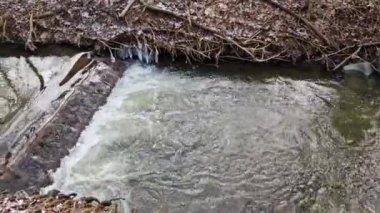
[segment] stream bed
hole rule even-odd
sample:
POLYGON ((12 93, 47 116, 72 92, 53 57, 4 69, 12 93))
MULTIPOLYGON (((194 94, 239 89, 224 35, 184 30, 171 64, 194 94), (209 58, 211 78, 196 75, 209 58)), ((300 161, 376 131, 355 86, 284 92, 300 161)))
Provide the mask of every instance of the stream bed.
POLYGON ((297 70, 290 68, 236 64, 221 65, 219 69, 209 66, 189 66, 169 65, 153 66, 134 63, 127 69, 109 97, 106 105, 96 112, 90 124, 82 133, 77 144, 63 160, 59 169, 52 174, 54 183, 42 191, 57 189, 67 193, 75 192, 83 196, 94 196, 100 199, 125 198, 121 203, 124 212, 175 212, 366 212, 380 211, 380 184, 379 180, 380 146, 380 80, 377 76, 369 78, 358 76, 347 76, 343 79, 335 79, 317 69, 297 70))

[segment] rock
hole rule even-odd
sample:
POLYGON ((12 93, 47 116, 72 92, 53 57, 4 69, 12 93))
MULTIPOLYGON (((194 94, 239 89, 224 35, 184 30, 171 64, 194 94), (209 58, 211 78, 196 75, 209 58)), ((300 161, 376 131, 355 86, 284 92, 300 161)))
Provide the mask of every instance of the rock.
POLYGON ((359 63, 351 64, 344 66, 343 71, 346 74, 351 74, 360 73, 365 75, 366 76, 370 76, 375 70, 372 64, 368 62, 363 62, 359 63))
POLYGON ((70 193, 68 196, 71 198, 73 198, 77 196, 77 193, 70 193))
POLYGON ((100 203, 100 202, 97 198, 93 197, 83 197, 81 198, 80 199, 80 200, 85 202, 86 203, 92 203, 93 202, 100 203))
POLYGON ((64 195, 66 194, 59 193, 56 197, 59 199, 68 199, 71 197, 68 195, 64 195))
POLYGON ((110 201, 103 201, 99 204, 102 206, 111 206, 112 204, 112 202, 110 201))
POLYGON ((60 191, 55 189, 51 190, 46 194, 51 197, 56 197, 59 193, 60 195, 60 191))

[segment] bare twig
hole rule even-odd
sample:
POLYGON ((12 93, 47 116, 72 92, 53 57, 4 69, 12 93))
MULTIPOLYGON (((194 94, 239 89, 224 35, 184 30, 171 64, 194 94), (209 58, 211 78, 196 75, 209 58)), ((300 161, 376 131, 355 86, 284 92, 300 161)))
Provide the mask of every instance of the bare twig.
POLYGON ((32 51, 34 51, 38 48, 33 44, 33 34, 34 30, 33 19, 33 13, 30 13, 29 24, 29 29, 27 41, 25 45, 27 46, 25 47, 32 51))
POLYGON ((362 46, 359 46, 357 50, 349 56, 347 57, 339 64, 333 69, 335 71, 339 69, 347 63, 347 61, 348 61, 353 58, 353 57, 359 53, 362 48, 362 46))
POLYGON ((375 46, 380 46, 380 41, 378 42, 373 42, 365 43, 360 46, 364 47, 375 46))
MULTIPOLYGON (((172 16, 173 16, 184 21, 186 21, 190 24, 197 27, 209 32, 210 32, 215 36, 223 40, 227 41, 240 49, 250 56, 254 61, 268 61, 265 59, 257 59, 253 53, 248 49, 239 44, 239 43, 232 38, 231 38, 224 36, 219 32, 215 29, 205 26, 191 20, 189 17, 185 17, 181 15, 175 13, 171 11, 166 10, 153 6, 147 4, 141 0, 139 0, 141 4, 145 6, 145 8, 152 11, 159 12, 172 16)), ((203 56, 205 56, 204 54, 200 54, 198 51, 197 53, 203 56)), ((282 53, 283 52, 279 53, 282 54, 282 53)))
POLYGON ((335 52, 331 53, 327 55, 329 57, 335 55, 344 51, 351 48, 355 47, 355 45, 350 45, 352 46, 347 46, 335 52))
POLYGON ((130 0, 127 5, 119 15, 119 18, 121 18, 125 16, 133 4, 134 4, 135 0, 130 0))
POLYGON ((53 16, 57 15, 64 11, 63 9, 56 9, 58 10, 51 11, 44 13, 43 13, 39 15, 35 15, 34 18, 35 19, 42 19, 53 16))
POLYGON ((140 3, 147 9, 153 11, 162 13, 168 15, 173 16, 186 22, 190 22, 189 24, 197 27, 209 32, 215 33, 219 33, 218 32, 217 30, 200 24, 193 21, 187 17, 182 17, 184 16, 174 13, 174 12, 162 9, 161 8, 146 4, 143 0, 139 0, 140 3))
POLYGON ((191 27, 192 22, 191 19, 191 0, 187 0, 187 4, 186 2, 187 8, 187 15, 190 29, 191 27))
POLYGON ((111 46, 106 43, 108 42, 101 40, 103 39, 97 39, 97 41, 103 44, 105 48, 106 47, 107 48, 110 54, 110 56, 111 62, 115 62, 115 58, 113 53, 112 50, 114 49, 118 50, 118 48, 111 47, 111 46))
POLYGON ((240 49, 245 52, 254 59, 256 58, 254 54, 246 48, 242 46, 238 43, 232 39, 225 37, 222 36, 218 34, 216 34, 214 35, 224 40, 226 40, 232 43, 240 49))
POLYGON ((317 28, 306 19, 299 15, 295 13, 289 9, 271 0, 261 0, 271 5, 280 9, 290 15, 300 20, 301 21, 313 31, 323 42, 329 46, 331 46, 331 43, 328 38, 323 35, 317 28))
POLYGON ((2 28, 2 35, 6 40, 10 40, 9 39, 6 34, 7 21, 5 20, 4 20, 2 28))

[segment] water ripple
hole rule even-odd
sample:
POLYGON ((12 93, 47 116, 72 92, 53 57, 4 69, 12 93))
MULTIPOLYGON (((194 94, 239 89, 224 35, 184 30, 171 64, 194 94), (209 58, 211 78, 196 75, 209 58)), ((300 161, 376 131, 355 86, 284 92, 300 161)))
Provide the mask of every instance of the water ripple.
MULTIPOLYGON (((264 81, 244 82, 221 76, 212 78, 196 76, 190 77, 182 73, 159 71, 153 67, 145 67, 135 64, 126 73, 113 92, 107 105, 96 114, 93 121, 80 138, 79 144, 63 162, 61 167, 54 175, 55 182, 50 188, 58 188, 67 192, 75 191, 85 195, 92 195, 102 198, 127 197, 126 206, 139 208, 139 212, 152 212, 160 209, 172 212, 285 212, 285 208, 291 212, 295 211, 294 203, 298 209, 315 208, 339 209, 348 197, 345 193, 332 193, 328 195, 331 201, 325 201, 319 196, 325 189, 329 192, 348 192, 340 185, 339 178, 358 177, 352 172, 345 175, 345 165, 353 171, 359 171, 351 168, 359 162, 358 153, 342 151, 345 139, 339 131, 333 127, 331 116, 335 106, 340 105, 336 100, 339 95, 335 84, 325 80, 295 80, 285 77, 269 77, 264 81)), ((361 175, 356 180, 364 180, 361 175)))

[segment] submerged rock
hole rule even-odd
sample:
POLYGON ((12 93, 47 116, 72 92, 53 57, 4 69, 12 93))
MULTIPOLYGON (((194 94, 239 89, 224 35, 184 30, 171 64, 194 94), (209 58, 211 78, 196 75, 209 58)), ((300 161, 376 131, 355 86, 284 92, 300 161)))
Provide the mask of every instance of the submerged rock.
POLYGON ((375 70, 372 64, 368 62, 363 62, 359 63, 351 64, 345 66, 343 69, 343 72, 347 74, 353 74, 357 73, 362 74, 366 76, 370 76, 375 70))

